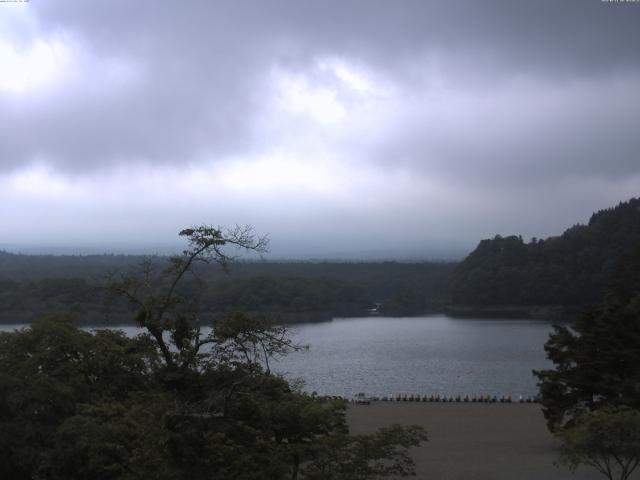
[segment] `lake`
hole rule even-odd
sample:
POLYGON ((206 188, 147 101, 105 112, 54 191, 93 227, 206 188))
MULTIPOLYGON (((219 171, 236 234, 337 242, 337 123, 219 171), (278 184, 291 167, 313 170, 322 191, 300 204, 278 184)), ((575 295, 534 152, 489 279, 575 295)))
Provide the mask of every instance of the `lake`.
MULTIPOLYGON (((337 318, 332 321, 292 326, 293 338, 311 348, 290 355, 273 364, 272 369, 284 374, 291 379, 304 379, 307 392, 315 391, 320 394, 351 396, 358 392, 381 396, 385 395, 408 394, 472 395, 485 394, 494 395, 529 396, 537 394, 536 380, 531 371, 550 366, 542 348, 551 330, 551 323, 537 320, 473 319, 458 319, 440 315, 421 317, 383 317, 337 318)), ((132 336, 139 330, 134 327, 121 327, 132 336)), ((9 330, 20 325, 3 325, 0 330, 9 330)))

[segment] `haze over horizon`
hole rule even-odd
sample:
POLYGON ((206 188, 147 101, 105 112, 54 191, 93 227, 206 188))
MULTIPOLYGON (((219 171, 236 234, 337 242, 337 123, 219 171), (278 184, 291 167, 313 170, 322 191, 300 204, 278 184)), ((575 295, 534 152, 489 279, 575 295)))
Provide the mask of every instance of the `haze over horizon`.
POLYGON ((591 213, 640 194, 640 54, 640 2, 566 1, 322 1, 197 1, 191 2, 38 0, 24 3, 0 3, 0 248, 36 252, 139 251, 180 247, 177 232, 189 224, 253 224, 257 233, 270 233, 272 258, 459 258, 483 238, 520 233, 524 238, 557 235, 573 224, 587 222, 591 213))

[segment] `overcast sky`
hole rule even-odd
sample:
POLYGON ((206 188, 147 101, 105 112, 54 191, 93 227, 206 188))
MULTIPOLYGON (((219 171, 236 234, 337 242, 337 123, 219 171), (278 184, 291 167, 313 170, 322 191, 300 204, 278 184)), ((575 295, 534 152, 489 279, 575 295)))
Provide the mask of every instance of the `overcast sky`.
POLYGON ((0 245, 120 249, 177 245, 177 230, 193 224, 251 224, 271 237, 272 257, 428 258, 461 254, 495 233, 542 237, 558 234, 573 224, 586 222, 593 211, 640 194, 640 2, 562 1, 291 0, 285 1, 32 0, 27 3, 0 3, 0 245))

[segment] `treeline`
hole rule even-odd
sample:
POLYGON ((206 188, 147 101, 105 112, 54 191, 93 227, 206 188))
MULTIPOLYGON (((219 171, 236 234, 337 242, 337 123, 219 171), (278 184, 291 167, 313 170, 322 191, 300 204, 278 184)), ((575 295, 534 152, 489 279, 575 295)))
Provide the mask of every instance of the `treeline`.
MULTIPOLYGON (((640 244, 640 199, 632 199, 613 208, 602 210, 593 215, 587 225, 575 225, 558 237, 526 241, 520 236, 497 237, 481 241, 475 250, 461 263, 333 262, 267 262, 249 261, 232 264, 228 274, 220 268, 201 265, 194 269, 195 276, 182 283, 183 294, 198 301, 204 317, 231 311, 265 312, 284 322, 313 320, 341 316, 360 316, 377 305, 380 313, 387 315, 413 315, 444 310, 448 306, 450 314, 531 315, 531 306, 559 306, 577 309, 598 302, 617 261, 622 255, 640 244)), ((0 252, 0 323, 28 322, 44 313, 76 311, 86 322, 97 323, 105 320, 105 300, 102 287, 110 273, 128 271, 144 262, 144 257, 119 255, 60 256, 45 255, 33 256, 0 252)), ((131 322, 123 304, 110 304, 108 311, 111 323, 131 322)), ((154 257, 154 261, 159 270, 169 265, 168 257, 154 257)), ((542 308, 538 314, 548 319, 550 310, 542 308)))
POLYGON ((457 266, 452 277, 451 292, 453 305, 499 306, 520 305, 548 305, 581 306, 595 303, 601 299, 605 287, 619 258, 640 244, 640 199, 634 198, 613 208, 602 210, 592 215, 587 225, 575 225, 564 232, 561 236, 544 239, 532 239, 527 243, 519 236, 497 237, 487 240, 482 240, 474 251, 457 266))
MULTIPOLYGON (((454 267, 453 263, 407 263, 385 262, 373 263, 244 262, 231 265, 229 274, 213 266, 197 266, 196 276, 185 281, 181 288, 183 295, 197 299, 205 317, 225 312, 238 310, 265 312, 285 322, 306 321, 341 316, 362 315, 377 304, 382 304, 379 312, 390 315, 410 315, 439 310, 449 301, 448 292, 450 277, 454 267)), ((116 272, 126 272, 140 264, 144 257, 100 255, 80 256, 28 256, 0 252, 0 323, 28 322, 45 313, 74 311, 87 323, 111 322, 115 323, 130 322, 122 303, 109 304, 102 288, 109 274, 116 272)), ((160 270, 168 265, 167 257, 156 257, 154 261, 160 270)))
POLYGON ((101 322, 104 316, 105 306, 101 292, 100 285, 83 278, 46 278, 37 280, 28 281, 0 280, 0 323, 22 323, 29 322, 50 312, 71 312, 82 313, 87 323, 101 322))
POLYGON ((15 254, 0 250, 0 280, 29 280, 49 278, 64 278, 103 279, 111 270, 128 268, 140 262, 143 257, 134 255, 115 255, 111 254, 97 255, 35 255, 15 254))
POLYGON ((209 310, 217 311, 225 309, 257 310, 257 309, 286 312, 326 311, 336 315, 359 315, 379 302, 381 314, 417 314, 440 309, 449 301, 449 280, 455 264, 451 263, 405 263, 383 262, 379 263, 313 263, 243 264, 236 266, 230 278, 216 280, 202 297, 209 310))

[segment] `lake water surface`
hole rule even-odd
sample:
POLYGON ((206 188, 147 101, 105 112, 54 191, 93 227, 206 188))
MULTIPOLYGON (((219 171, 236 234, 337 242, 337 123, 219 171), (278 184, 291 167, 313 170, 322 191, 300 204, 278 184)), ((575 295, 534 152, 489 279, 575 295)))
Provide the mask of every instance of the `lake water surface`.
MULTIPOLYGON (((296 325, 292 327, 293 335, 297 342, 309 345, 309 349, 289 355, 272 365, 272 369, 282 373, 291 379, 304 379, 308 392, 315 391, 321 394, 350 396, 358 392, 365 392, 372 395, 412 394, 471 395, 477 394, 527 396, 537 394, 536 381, 531 372, 551 365, 545 358, 543 346, 551 330, 551 322, 528 320, 456 319, 441 315, 419 317, 371 317, 336 319, 329 322, 296 325)), ((132 336, 139 330, 134 327, 121 327, 132 336)), ((21 325, 4 325, 0 330, 9 330, 21 325)))
POLYGON ((321 393, 351 395, 360 391, 378 395, 388 395, 401 393, 455 395, 459 394, 536 395, 536 381, 531 372, 551 365, 545 358, 543 346, 551 330, 551 323, 542 321, 517 320, 457 319, 439 315, 434 316, 394 318, 374 317, 335 319, 331 322, 304 325, 295 328, 296 339, 311 346, 309 350, 290 355, 278 363, 276 369, 306 381, 307 389, 321 393))

